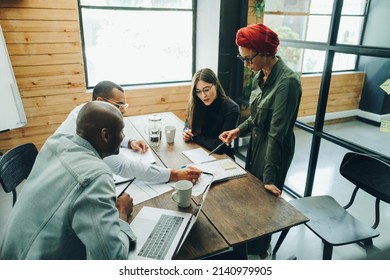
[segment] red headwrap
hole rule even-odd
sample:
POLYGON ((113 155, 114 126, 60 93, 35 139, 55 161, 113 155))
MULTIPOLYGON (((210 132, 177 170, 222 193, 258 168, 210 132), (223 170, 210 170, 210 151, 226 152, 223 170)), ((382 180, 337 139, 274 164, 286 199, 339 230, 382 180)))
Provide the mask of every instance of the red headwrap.
POLYGON ((274 55, 276 54, 278 46, 280 42, 277 34, 265 25, 261 24, 252 24, 242 28, 237 31, 236 38, 236 45, 247 48, 263 54, 274 55))

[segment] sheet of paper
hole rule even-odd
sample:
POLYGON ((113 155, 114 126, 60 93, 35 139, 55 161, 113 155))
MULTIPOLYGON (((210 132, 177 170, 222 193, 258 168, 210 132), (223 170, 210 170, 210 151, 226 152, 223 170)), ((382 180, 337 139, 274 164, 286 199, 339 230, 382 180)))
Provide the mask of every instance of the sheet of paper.
POLYGON ((207 151, 202 148, 196 148, 198 149, 194 149, 181 152, 189 159, 194 163, 199 163, 211 161, 216 160, 216 158, 211 155, 209 156, 207 151))
POLYGON ((209 175, 205 174, 201 174, 201 175, 198 180, 198 181, 193 187, 192 194, 193 196, 197 196, 203 193, 205 190, 207 186, 211 181, 212 177, 209 175))
POLYGON ((384 83, 380 85, 380 89, 381 87, 389 96, 390 94, 390 79, 387 79, 384 83))
POLYGON ((142 154, 139 152, 126 148, 121 147, 120 149, 120 153, 135 160, 141 161, 145 163, 155 163, 156 161, 156 160, 153 154, 152 149, 149 148, 148 151, 143 154, 142 154))
MULTIPOLYGON (((129 194, 133 199, 133 204, 136 205, 150 199, 158 196, 173 189, 169 184, 165 183, 163 184, 143 182, 141 181, 135 180, 128 188, 125 192, 129 194)), ((127 183, 123 183, 116 187, 116 194, 119 195, 122 190, 126 187, 127 183)))
POLYGON ((383 120, 381 121, 380 130, 382 132, 390 132, 390 120, 383 120))

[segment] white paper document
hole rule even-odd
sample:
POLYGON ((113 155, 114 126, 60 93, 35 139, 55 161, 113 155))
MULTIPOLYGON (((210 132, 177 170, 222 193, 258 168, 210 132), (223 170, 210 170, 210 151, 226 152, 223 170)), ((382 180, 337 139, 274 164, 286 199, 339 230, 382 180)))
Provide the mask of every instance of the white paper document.
POLYGON ((207 155, 210 154, 205 150, 202 148, 198 148, 194 149, 181 152, 194 163, 198 163, 212 161, 217 159, 211 155, 207 155))
MULTIPOLYGON (((136 205, 150 199, 158 196, 173 189, 168 183, 152 183, 135 180, 128 188, 125 192, 129 194, 133 199, 133 204, 136 205)), ((126 187, 127 183, 124 183, 116 186, 116 193, 118 196, 125 187, 126 187)))

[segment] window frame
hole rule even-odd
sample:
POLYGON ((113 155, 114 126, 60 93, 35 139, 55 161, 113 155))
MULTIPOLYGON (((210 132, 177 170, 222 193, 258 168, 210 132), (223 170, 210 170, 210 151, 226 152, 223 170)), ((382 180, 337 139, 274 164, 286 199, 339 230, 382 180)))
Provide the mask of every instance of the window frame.
MULTIPOLYGON (((306 49, 322 51, 327 51, 331 46, 329 42, 331 34, 328 33, 328 39, 324 42, 305 40, 307 39, 300 40, 284 39, 280 39, 281 43, 280 44, 281 47, 292 47, 304 50, 303 51, 303 57, 300 63, 300 71, 302 75, 311 74, 322 74, 323 71, 303 72, 303 67, 306 49)), ((359 39, 356 45, 347 44, 343 44, 337 43, 337 37, 334 45, 341 46, 347 46, 358 47, 362 45, 365 29, 367 22, 370 0, 367 0, 366 4, 364 8, 364 12, 360 15, 359 14, 345 13, 346 14, 341 13, 338 23, 337 28, 339 28, 340 24, 342 18, 347 17, 363 17, 363 23, 359 39)), ((264 18, 268 15, 272 15, 279 16, 277 15, 290 16, 326 16, 330 18, 330 26, 329 33, 331 28, 332 20, 334 20, 334 15, 332 10, 328 13, 308 12, 294 12, 268 11, 265 8, 264 13, 264 18)), ((333 72, 341 72, 356 71, 359 61, 359 55, 356 55, 354 66, 351 70, 351 68, 339 70, 333 70, 333 72)), ((355 55, 357 53, 351 52, 341 52, 337 51, 340 53, 349 54, 355 55)), ((308 30, 309 20, 307 20, 306 23, 305 30, 308 30)))
POLYGON ((133 84, 129 83, 120 83, 121 86, 139 86, 146 87, 160 85, 166 85, 173 84, 186 83, 191 82, 191 78, 195 71, 196 57, 196 14, 197 0, 192 0, 192 9, 164 8, 136 7, 113 6, 93 5, 85 5, 80 2, 83 0, 78 0, 78 7, 80 31, 83 61, 84 65, 84 69, 85 81, 87 90, 93 89, 94 85, 90 85, 89 78, 88 69, 88 65, 86 53, 86 44, 85 42, 82 9, 114 10, 144 11, 192 11, 192 55, 191 76, 187 80, 158 82, 142 83, 133 84))

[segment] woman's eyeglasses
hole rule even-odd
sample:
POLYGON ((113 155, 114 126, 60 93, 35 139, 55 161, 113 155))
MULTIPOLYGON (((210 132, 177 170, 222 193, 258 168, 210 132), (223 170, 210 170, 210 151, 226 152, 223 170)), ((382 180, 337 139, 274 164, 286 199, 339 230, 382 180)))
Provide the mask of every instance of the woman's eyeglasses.
POLYGON ((208 86, 200 90, 198 89, 197 89, 193 92, 198 95, 202 93, 202 92, 206 95, 208 95, 210 93, 211 89, 214 85, 210 85, 212 86, 208 86))
POLYGON ((244 57, 239 54, 237 55, 237 59, 238 57, 243 63, 247 62, 245 63, 251 64, 253 63, 253 59, 258 55, 261 53, 258 52, 251 57, 250 58, 244 57))

